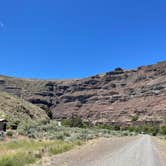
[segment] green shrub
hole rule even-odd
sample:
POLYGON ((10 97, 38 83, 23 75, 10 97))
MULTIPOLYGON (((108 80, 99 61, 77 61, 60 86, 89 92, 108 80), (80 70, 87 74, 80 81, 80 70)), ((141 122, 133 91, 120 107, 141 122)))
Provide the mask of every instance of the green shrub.
POLYGON ((63 135, 66 137, 70 137, 71 135, 69 132, 65 131, 64 130, 63 135))
POLYGON ((13 131, 7 131, 6 135, 9 137, 13 137, 13 131))
POLYGON ((139 118, 137 114, 136 116, 132 116, 132 117, 131 121, 134 122, 138 120, 139 118))
POLYGON ((60 133, 60 134, 56 136, 56 139, 60 140, 64 140, 65 136, 63 133, 60 133))
POLYGON ((104 129, 113 130, 113 126, 105 124, 103 124, 95 126, 99 129, 104 129))
POLYGON ((84 124, 83 119, 82 121, 81 117, 77 116, 78 117, 73 117, 70 119, 66 119, 62 120, 62 124, 63 126, 72 127, 77 127, 82 128, 86 126, 86 124, 84 124))
POLYGON ((160 133, 164 135, 166 135, 166 126, 161 126, 160 129, 160 133))
POLYGON ((116 125, 112 128, 116 131, 119 131, 121 129, 119 125, 116 125))
POLYGON ((140 126, 130 126, 126 129, 130 132, 142 133, 142 132, 146 134, 150 134, 154 136, 156 136, 159 132, 159 127, 158 126, 148 125, 144 125, 140 126))
POLYGON ((63 124, 61 125, 68 127, 72 126, 72 121, 69 119, 63 119, 61 123, 63 124))
POLYGON ((125 129, 128 130, 130 132, 134 132, 135 131, 135 127, 131 126, 129 126, 125 129))
POLYGON ((129 136, 131 134, 127 131, 125 131, 121 134, 124 136, 129 136))

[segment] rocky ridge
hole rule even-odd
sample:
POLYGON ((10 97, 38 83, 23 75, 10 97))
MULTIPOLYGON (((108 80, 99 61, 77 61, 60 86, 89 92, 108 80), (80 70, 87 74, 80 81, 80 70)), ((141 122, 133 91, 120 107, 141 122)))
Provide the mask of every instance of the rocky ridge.
POLYGON ((138 69, 132 70, 124 70, 120 68, 117 68, 113 71, 83 79, 73 80, 41 80, 19 79, 10 77, 0 76, 0 91, 9 93, 34 104, 44 109, 51 119, 63 119, 70 118, 73 116, 80 116, 85 121, 89 121, 93 123, 117 124, 117 123, 125 125, 131 124, 142 124, 146 123, 161 124, 166 116, 166 60, 153 65, 139 67, 138 69), (134 121, 133 117, 137 117, 134 121))

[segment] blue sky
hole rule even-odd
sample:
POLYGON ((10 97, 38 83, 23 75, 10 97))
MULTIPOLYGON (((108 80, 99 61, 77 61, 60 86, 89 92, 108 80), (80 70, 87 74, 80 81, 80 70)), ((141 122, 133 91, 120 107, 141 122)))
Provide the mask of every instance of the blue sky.
POLYGON ((120 67, 128 69, 143 65, 150 64, 166 59, 166 0, 160 0, 92 0, 18 0, 6 0, 1 2, 0 9, 0 58, 1 62, 0 69, 0 74, 30 78, 41 78, 45 79, 54 78, 80 78, 112 70, 116 67, 120 67))

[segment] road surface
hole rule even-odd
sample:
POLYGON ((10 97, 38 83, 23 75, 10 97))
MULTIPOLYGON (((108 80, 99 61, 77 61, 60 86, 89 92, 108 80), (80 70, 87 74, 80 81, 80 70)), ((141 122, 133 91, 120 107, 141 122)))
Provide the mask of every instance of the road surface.
POLYGON ((49 162, 43 164, 43 166, 166 166, 166 163, 161 163, 161 159, 159 156, 159 151, 153 141, 151 137, 147 135, 142 135, 142 136, 130 138, 131 137, 119 138, 107 139, 101 140, 97 142, 91 143, 91 144, 76 150, 62 154, 52 158, 49 162))

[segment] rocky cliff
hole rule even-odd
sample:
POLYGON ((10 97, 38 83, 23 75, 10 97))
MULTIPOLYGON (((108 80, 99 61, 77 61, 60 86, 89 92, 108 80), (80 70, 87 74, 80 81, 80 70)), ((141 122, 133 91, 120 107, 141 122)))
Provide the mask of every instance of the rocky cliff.
POLYGON ((144 66, 134 70, 124 70, 120 68, 117 68, 113 71, 98 75, 83 79, 73 80, 37 80, 19 79, 10 77, 0 76, 0 92, 4 91, 26 100, 40 107, 46 111, 50 118, 59 119, 69 118, 73 116, 79 116, 86 121, 90 121, 94 123, 103 123, 114 124, 119 123, 125 125, 133 123, 135 124, 152 123, 162 123, 166 115, 166 61, 164 62, 160 62, 154 65, 144 66))

